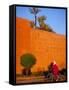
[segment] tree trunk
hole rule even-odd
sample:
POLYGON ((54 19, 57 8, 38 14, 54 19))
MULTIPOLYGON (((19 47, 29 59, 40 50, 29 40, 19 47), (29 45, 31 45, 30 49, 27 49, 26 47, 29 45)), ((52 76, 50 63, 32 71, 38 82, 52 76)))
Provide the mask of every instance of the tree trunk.
POLYGON ((26 69, 26 74, 27 76, 31 75, 31 69, 27 68, 29 69, 26 69))
POLYGON ((22 74, 26 76, 32 75, 31 74, 31 69, 27 68, 25 69, 23 69, 22 74))
POLYGON ((36 29, 37 20, 36 13, 35 16, 35 27, 36 29))

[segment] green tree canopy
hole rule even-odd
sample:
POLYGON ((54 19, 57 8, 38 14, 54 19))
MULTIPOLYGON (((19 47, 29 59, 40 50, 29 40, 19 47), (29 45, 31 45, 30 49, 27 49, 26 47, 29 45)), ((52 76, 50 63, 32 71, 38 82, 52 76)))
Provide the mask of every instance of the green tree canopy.
POLYGON ((24 66, 26 68, 30 68, 36 63, 36 59, 35 56, 34 56, 31 54, 25 54, 23 55, 22 55, 20 59, 21 59, 21 62, 20 62, 22 66, 24 66))

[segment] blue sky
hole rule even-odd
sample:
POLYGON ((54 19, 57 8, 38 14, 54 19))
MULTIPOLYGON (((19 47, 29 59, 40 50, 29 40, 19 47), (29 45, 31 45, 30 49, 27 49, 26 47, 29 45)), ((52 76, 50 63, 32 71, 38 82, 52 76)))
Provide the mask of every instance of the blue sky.
MULTIPOLYGON (((65 36, 66 30, 66 10, 65 9, 61 9, 47 8, 39 8, 41 11, 37 14, 37 18, 38 16, 42 16, 43 15, 47 17, 47 21, 46 19, 45 23, 49 24, 54 31, 59 34, 64 34, 65 36)), ((17 6, 16 9, 16 16, 21 18, 25 18, 30 20, 34 20, 34 15, 30 13, 29 8, 31 7, 27 7, 17 6)), ((38 23, 37 24, 38 26, 38 23)))

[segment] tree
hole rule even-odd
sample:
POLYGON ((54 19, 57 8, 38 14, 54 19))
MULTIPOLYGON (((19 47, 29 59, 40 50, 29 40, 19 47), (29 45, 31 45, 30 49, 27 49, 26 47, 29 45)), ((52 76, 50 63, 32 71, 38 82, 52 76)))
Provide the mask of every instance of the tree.
POLYGON ((34 21, 31 21, 30 24, 31 27, 34 28, 35 28, 35 26, 34 21))
POLYGON ((37 19, 37 15, 40 11, 40 9, 33 7, 31 8, 30 9, 30 13, 34 15, 35 21, 34 20, 35 26, 36 29, 37 19))
POLYGON ((54 32, 51 27, 47 24, 46 25, 45 20, 47 20, 47 17, 45 16, 39 16, 38 19, 39 24, 40 28, 41 29, 42 29, 49 32, 54 32))
POLYGON ((38 19, 39 25, 41 29, 45 29, 46 25, 44 21, 48 18, 44 16, 39 16, 38 19))
POLYGON ((36 60, 36 59, 33 55, 28 53, 29 54, 26 54, 22 55, 20 59, 21 59, 20 65, 21 64, 25 69, 24 68, 25 75, 29 75, 30 71, 31 73, 31 68, 32 68, 34 64, 35 66, 36 60))

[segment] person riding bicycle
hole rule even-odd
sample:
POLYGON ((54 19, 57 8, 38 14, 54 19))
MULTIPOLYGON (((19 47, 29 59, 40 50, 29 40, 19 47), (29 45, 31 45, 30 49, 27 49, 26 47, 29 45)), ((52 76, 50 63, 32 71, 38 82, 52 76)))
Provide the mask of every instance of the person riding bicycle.
POLYGON ((58 81, 59 70, 58 66, 55 61, 52 63, 52 71, 53 77, 55 81, 58 81))

